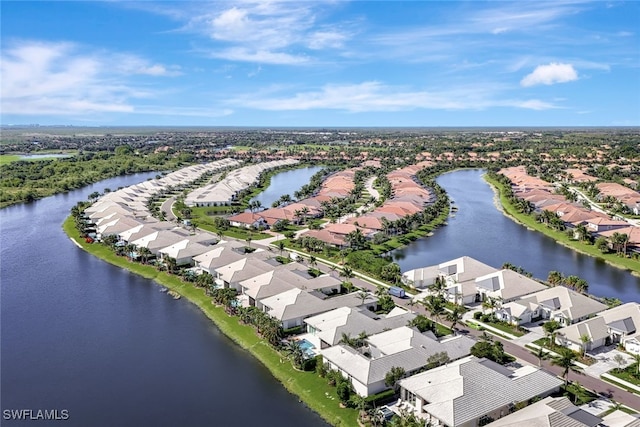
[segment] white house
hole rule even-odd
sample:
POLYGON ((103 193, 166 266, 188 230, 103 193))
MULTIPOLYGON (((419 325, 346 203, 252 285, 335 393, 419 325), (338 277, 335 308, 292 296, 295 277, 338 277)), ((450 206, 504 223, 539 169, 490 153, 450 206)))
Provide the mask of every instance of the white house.
POLYGON ((630 302, 601 312, 596 316, 568 326, 558 330, 556 337, 557 342, 576 351, 582 351, 585 345, 587 352, 606 345, 621 344, 629 352, 633 354, 640 354, 640 302, 630 302), (582 337, 587 337, 588 341, 583 343, 582 337))
POLYGON ((343 344, 328 348, 322 351, 323 358, 331 369, 338 370, 344 377, 349 379, 355 390, 360 396, 368 396, 382 391, 388 388, 385 382, 385 377, 392 367, 402 367, 408 376, 427 366, 428 358, 436 353, 446 352, 450 360, 456 360, 469 354, 471 348, 476 342, 470 338, 461 335, 439 341, 435 337, 431 332, 421 333, 416 329, 403 326, 392 330, 373 335, 366 339, 366 345, 358 350, 343 344))
POLYGON ((526 366, 516 369, 510 369, 489 360, 471 356, 404 379, 400 381, 401 401, 420 418, 435 426, 462 427, 474 427, 502 417, 512 412, 515 404, 536 397, 545 397, 558 390, 563 383, 561 379, 538 368, 526 366))

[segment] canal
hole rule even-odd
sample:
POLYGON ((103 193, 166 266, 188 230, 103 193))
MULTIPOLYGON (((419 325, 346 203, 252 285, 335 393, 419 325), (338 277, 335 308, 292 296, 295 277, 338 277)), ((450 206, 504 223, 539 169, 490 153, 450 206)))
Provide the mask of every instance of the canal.
MULTIPOLYGON (((63 233, 61 226, 71 207, 94 191, 130 185, 156 175, 152 173, 110 179, 79 190, 0 210, 1 355, 1 409, 68 410, 69 420, 57 422, 66 426, 237 426, 250 425, 273 426, 326 426, 325 422, 284 389, 258 361, 227 338, 193 305, 185 300, 173 300, 153 282, 106 263, 79 249, 63 233)), ((33 425, 33 421, 2 421, 3 426, 33 425)))
POLYGON ((289 170, 277 174, 272 177, 269 187, 256 196, 250 201, 259 200, 263 208, 270 208, 274 202, 278 200, 282 196, 286 194, 290 195, 293 200, 294 198, 293 193, 298 190, 304 185, 309 183, 311 177, 324 168, 320 166, 307 167, 289 170))
POLYGON ((507 262, 523 268, 537 278, 546 279, 549 271, 557 270, 566 275, 576 275, 588 281, 590 293, 597 296, 617 297, 623 302, 640 301, 640 279, 624 270, 613 267, 600 260, 578 253, 557 243, 551 238, 520 225, 507 217, 496 207, 493 190, 482 178, 483 170, 459 170, 439 176, 437 181, 446 191, 458 209, 448 221, 447 225, 436 230, 433 236, 416 241, 404 248, 394 251, 393 255, 403 271, 436 264, 466 255, 497 268, 507 262))

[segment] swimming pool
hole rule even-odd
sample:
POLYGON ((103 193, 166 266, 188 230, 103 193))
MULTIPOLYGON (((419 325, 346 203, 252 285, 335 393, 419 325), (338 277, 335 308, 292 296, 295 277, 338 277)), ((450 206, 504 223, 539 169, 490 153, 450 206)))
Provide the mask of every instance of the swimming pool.
POLYGON ((300 346, 308 357, 312 357, 316 355, 314 351, 315 347, 312 343, 305 339, 302 339, 298 341, 300 346))

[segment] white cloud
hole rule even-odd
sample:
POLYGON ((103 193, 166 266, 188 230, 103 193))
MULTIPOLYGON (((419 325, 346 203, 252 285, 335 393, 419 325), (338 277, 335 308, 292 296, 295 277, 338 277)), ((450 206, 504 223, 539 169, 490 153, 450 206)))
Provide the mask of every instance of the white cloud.
POLYGON ((520 83, 523 87, 528 87, 541 84, 548 85, 573 81, 578 79, 578 75, 572 64, 556 63, 549 63, 551 64, 537 66, 533 72, 523 78, 520 83))
POLYGON ((224 49, 219 51, 215 51, 210 54, 211 57, 236 61, 251 62, 265 64, 296 65, 304 64, 309 62, 309 58, 301 55, 292 55, 288 53, 280 52, 276 52, 269 50, 253 50, 241 47, 234 47, 232 48, 224 49))
POLYGON ((252 93, 232 99, 232 104, 247 108, 272 111, 327 109, 354 112, 403 111, 419 109, 446 110, 479 110, 495 107, 512 107, 536 110, 557 108, 555 105, 538 100, 512 100, 499 98, 496 93, 500 89, 479 85, 457 87, 453 89, 428 91, 424 90, 413 91, 405 87, 385 85, 376 81, 369 81, 356 84, 328 84, 317 90, 300 92, 290 95, 274 96, 272 88, 263 94, 252 93))
POLYGON ((340 49, 351 35, 335 26, 331 25, 320 26, 318 22, 319 11, 326 3, 282 1, 240 1, 230 7, 227 3, 210 3, 215 11, 195 11, 186 28, 203 34, 210 38, 214 44, 208 51, 211 57, 236 61, 289 65, 308 64, 312 58, 305 54, 306 50, 340 49))
POLYGON ((84 52, 81 46, 70 43, 22 41, 10 45, 2 51, 0 64, 1 86, 1 102, 3 114, 17 114, 82 115, 101 112, 131 112, 135 110, 131 103, 133 99, 146 98, 153 94, 146 89, 142 90, 131 83, 130 78, 138 74, 155 76, 169 75, 173 72, 160 64, 151 64, 137 56, 105 52, 84 52))

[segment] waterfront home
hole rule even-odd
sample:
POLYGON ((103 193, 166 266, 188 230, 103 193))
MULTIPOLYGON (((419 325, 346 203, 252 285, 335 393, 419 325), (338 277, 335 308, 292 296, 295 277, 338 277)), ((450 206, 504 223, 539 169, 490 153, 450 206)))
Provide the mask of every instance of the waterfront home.
POLYGON ((516 404, 537 397, 545 397, 557 391, 564 382, 555 376, 535 367, 525 366, 515 369, 508 368, 486 359, 479 359, 473 356, 468 357, 415 375, 400 381, 401 404, 420 418, 434 426, 463 427, 474 427, 502 417, 512 412, 516 404))
POLYGON ((353 293, 330 297, 321 292, 304 290, 299 288, 294 288, 261 300, 260 302, 263 310, 272 317, 280 321, 284 329, 290 329, 296 327, 303 326, 303 320, 309 317, 332 310, 339 307, 356 307, 375 308, 378 302, 377 297, 363 301, 357 294, 353 293))
POLYGON ((627 226, 629 227, 604 231, 599 233, 599 237, 600 236, 610 239, 616 232, 619 234, 626 234, 628 239, 626 245, 626 251, 631 252, 640 253, 640 227, 634 226, 627 226))
POLYGON ((508 269, 504 269, 499 271, 490 273, 479 277, 475 279, 477 299, 484 301, 490 298, 494 298, 502 302, 509 302, 523 296, 547 289, 547 286, 512 270, 508 269))
POLYGON ((616 230, 623 228, 629 227, 629 223, 625 221, 616 220, 605 217, 596 217, 586 221, 586 225, 589 230, 596 233, 602 233, 603 231, 616 230))
POLYGON ((358 349, 342 344, 322 350, 323 360, 328 364, 330 368, 338 371, 351 382, 356 393, 362 396, 367 396, 378 393, 390 387, 385 384, 385 377, 392 367, 398 367, 405 370, 407 376, 425 368, 428 363, 428 358, 438 353, 445 352, 450 360, 456 360, 469 354, 471 347, 476 343, 471 338, 461 335, 439 340, 430 332, 421 333, 415 328, 403 326, 394 329, 376 334, 366 338, 364 346, 358 349))
POLYGON ((263 229, 268 228, 268 224, 263 215, 250 212, 244 212, 239 214, 228 217, 231 226, 240 227, 250 229, 252 228, 257 229, 263 229))
MULTIPOLYGON (((583 427, 610 426, 606 423, 603 423, 603 419, 592 414, 572 404, 570 400, 566 397, 551 397, 549 396, 543 399, 503 417, 486 425, 488 427, 519 427, 524 426, 569 427, 583 427)), ((619 425, 622 427, 627 424, 619 425)))
POLYGON ((117 235, 122 232, 142 224, 141 221, 131 217, 126 216, 122 216, 119 214, 113 214, 107 217, 101 219, 96 224, 96 235, 98 240, 101 240, 110 235, 117 235))
POLYGON ((640 354, 640 302, 631 302, 602 311, 593 317, 557 330, 556 341, 560 344, 577 351, 591 351, 606 345, 618 344, 623 346, 625 350, 633 354, 640 354), (583 342, 583 337, 589 338, 587 342, 583 342))
POLYGON ((434 284, 436 279, 442 275, 438 265, 434 265, 421 268, 410 270, 403 273, 401 279, 404 284, 413 288, 422 289, 434 284))
POLYGON ((246 244, 235 241, 225 241, 216 245, 208 251, 194 258, 195 267, 200 271, 204 271, 212 275, 216 275, 215 269, 232 263, 239 260, 247 258, 252 258, 256 256, 261 256, 260 254, 265 252, 263 248, 258 248, 251 253, 246 253, 246 244))
POLYGON ((539 320, 556 320, 562 325, 568 325, 578 322, 605 310, 607 306, 589 297, 562 286, 555 286, 523 297, 504 304, 496 311, 496 318, 517 325, 539 320))
POLYGON ((190 234, 186 231, 181 229, 174 229, 172 230, 159 230, 130 242, 133 245, 139 248, 144 247, 150 250, 153 255, 158 256, 159 250, 167 247, 187 238, 190 234))
POLYGON ((251 254, 231 263, 215 268, 213 274, 217 285, 226 288, 233 288, 240 292, 242 291, 241 282, 250 278, 255 277, 267 272, 282 268, 292 268, 292 266, 284 266, 274 259, 270 253, 265 251, 257 253, 251 254))
POLYGON ((239 282, 239 286, 241 293, 249 297, 249 304, 262 308, 262 300, 292 289, 301 289, 307 291, 315 291, 327 295, 336 295, 340 293, 341 287, 341 281, 326 274, 315 277, 309 274, 307 268, 301 264, 297 263, 289 263, 278 268, 270 270, 258 275, 247 278, 239 282))
POLYGON ((316 348, 321 349, 327 348, 338 344, 344 335, 354 338, 363 333, 368 336, 373 334, 407 325, 416 315, 396 306, 388 315, 379 315, 366 309, 350 307, 341 307, 322 314, 304 319, 308 335, 306 339, 313 343, 316 348))
POLYGON ((210 248, 209 246, 201 243, 195 242, 187 238, 171 245, 163 248, 158 251, 159 256, 161 260, 166 260, 167 257, 175 259, 177 265, 188 265, 193 264, 193 258, 198 255, 207 252, 210 248))
POLYGON ((119 240, 125 244, 129 244, 131 242, 139 239, 143 237, 151 234, 157 231, 164 230, 171 230, 176 228, 176 225, 173 223, 165 221, 148 221, 134 227, 124 231, 118 234, 119 240))

